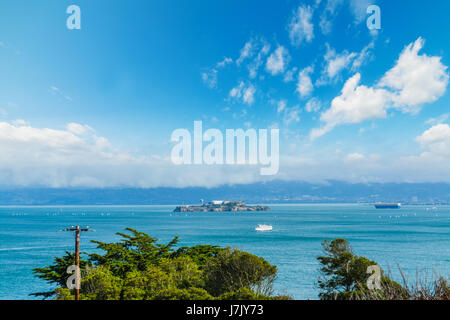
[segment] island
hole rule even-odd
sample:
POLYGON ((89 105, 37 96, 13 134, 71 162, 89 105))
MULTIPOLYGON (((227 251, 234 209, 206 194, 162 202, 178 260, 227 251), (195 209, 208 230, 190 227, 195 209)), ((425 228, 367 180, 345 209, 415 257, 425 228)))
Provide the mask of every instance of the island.
POLYGON ((243 201, 213 201, 205 204, 197 205, 177 206, 174 210, 174 212, 231 212, 254 211, 269 211, 270 207, 258 205, 254 206, 250 206, 246 205, 243 201))

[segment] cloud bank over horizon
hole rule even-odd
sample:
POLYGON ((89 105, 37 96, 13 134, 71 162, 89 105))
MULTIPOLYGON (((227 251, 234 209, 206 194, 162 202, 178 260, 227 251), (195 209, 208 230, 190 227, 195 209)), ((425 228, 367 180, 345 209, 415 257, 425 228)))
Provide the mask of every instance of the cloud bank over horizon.
POLYGON ((279 174, 272 177, 264 177, 259 174, 259 166, 241 165, 218 166, 210 165, 173 165, 168 157, 161 155, 132 155, 125 151, 114 148, 105 137, 97 136, 94 129, 87 125, 69 123, 65 130, 33 127, 24 121, 15 121, 15 123, 0 122, 0 179, 4 185, 15 186, 82 187, 114 187, 118 186, 141 187, 213 187, 225 184, 247 184, 260 181, 281 180, 293 180, 311 182, 323 182, 327 180, 338 180, 350 182, 450 182, 450 126, 446 124, 435 124, 413 140, 423 149, 422 153, 404 157, 392 158, 385 155, 353 153, 348 154, 338 153, 326 157, 318 156, 314 157, 285 155, 281 154, 279 174))

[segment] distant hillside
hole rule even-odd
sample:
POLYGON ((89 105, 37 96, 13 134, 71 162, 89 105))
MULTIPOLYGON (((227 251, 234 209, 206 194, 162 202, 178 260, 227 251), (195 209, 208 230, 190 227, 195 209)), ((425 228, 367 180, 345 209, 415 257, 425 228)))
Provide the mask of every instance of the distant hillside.
POLYGON ((272 181, 272 182, 243 185, 222 186, 210 189, 197 187, 187 188, 151 188, 147 189, 131 188, 116 188, 94 189, 70 188, 0 188, 0 205, 119 205, 134 204, 138 205, 153 204, 197 204, 202 198, 206 201, 217 200, 238 200, 250 203, 361 203, 388 202, 401 202, 406 204, 433 203, 450 203, 450 184, 439 183, 431 184, 426 183, 422 184, 393 183, 383 184, 374 183, 368 184, 354 184, 335 181, 331 181, 327 184, 314 184, 303 182, 272 181))

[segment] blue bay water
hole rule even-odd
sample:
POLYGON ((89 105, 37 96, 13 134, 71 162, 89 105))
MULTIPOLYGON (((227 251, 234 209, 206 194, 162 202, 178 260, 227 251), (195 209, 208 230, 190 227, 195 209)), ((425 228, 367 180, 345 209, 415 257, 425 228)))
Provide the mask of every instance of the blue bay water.
POLYGON ((31 269, 51 264, 54 257, 63 255, 65 250, 74 251, 74 234, 58 230, 75 225, 88 225, 97 231, 81 234, 81 251, 93 252, 96 247, 89 240, 116 241, 121 238, 114 233, 130 227, 147 233, 163 242, 168 242, 175 236, 180 236, 180 245, 189 246, 200 244, 210 244, 241 249, 263 257, 271 263, 278 266, 279 274, 276 283, 276 292, 290 295, 297 299, 317 299, 318 291, 316 285, 319 266, 316 259, 321 253, 321 243, 324 239, 345 238, 349 240, 355 252, 378 262, 383 269, 392 269, 392 276, 399 281, 398 263, 411 282, 415 280, 417 270, 423 277, 426 273, 430 279, 437 273, 448 276, 450 272, 450 206, 405 206, 401 209, 378 210, 368 205, 271 205, 271 212, 243 213, 172 213, 174 206, 100 206, 78 207, 67 206, 59 207, 0 207, 0 299, 34 299, 28 295, 33 292, 41 292, 51 288, 46 282, 33 276, 31 269), (273 224, 273 232, 260 233, 253 229, 259 224, 273 224))

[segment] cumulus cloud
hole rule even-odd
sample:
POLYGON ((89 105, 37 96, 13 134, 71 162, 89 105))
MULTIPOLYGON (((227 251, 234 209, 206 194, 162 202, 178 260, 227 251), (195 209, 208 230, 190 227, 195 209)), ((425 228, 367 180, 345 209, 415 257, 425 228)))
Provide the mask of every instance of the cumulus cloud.
POLYGON ((240 51, 240 55, 238 59, 236 60, 236 64, 239 65, 245 60, 250 57, 253 56, 254 52, 254 40, 252 39, 247 42, 246 42, 244 46, 240 51))
POLYGON ((355 52, 350 53, 346 50, 339 54, 332 48, 326 43, 327 51, 324 57, 325 66, 323 72, 325 78, 331 80, 338 76, 342 70, 346 69, 357 55, 355 52))
POLYGON ((296 91, 299 93, 300 97, 304 97, 309 95, 313 90, 314 89, 312 81, 310 75, 313 71, 314 70, 312 66, 309 66, 299 72, 298 80, 297 85, 296 91))
POLYGON ((339 79, 339 75, 345 70, 348 69, 354 72, 358 71, 371 57, 371 51, 374 47, 374 42, 372 41, 359 52, 350 52, 346 50, 342 51, 341 53, 337 53, 334 48, 331 48, 329 44, 326 44, 327 50, 326 54, 324 56, 324 65, 321 78, 315 83, 318 85, 323 85, 327 84, 332 81, 339 79))
POLYGON ((254 85, 250 84, 246 85, 242 80, 236 87, 232 88, 229 94, 230 97, 237 101, 241 101, 241 102, 246 104, 251 105, 253 104, 255 99, 254 96, 256 92, 256 89, 254 85))
POLYGON ((372 41, 366 46, 358 53, 353 61, 351 68, 352 71, 356 71, 363 66, 369 59, 370 61, 371 55, 372 55, 370 50, 374 48, 374 41, 372 41))
POLYGON ((254 95, 256 91, 256 89, 253 85, 249 85, 245 90, 244 88, 243 97, 243 102, 249 105, 252 105, 254 101, 254 95))
POLYGON ((321 106, 321 101, 316 98, 312 98, 306 103, 305 110, 308 112, 316 112, 320 110, 321 106))
POLYGON ((410 44, 404 49, 394 67, 388 71, 380 81, 379 86, 383 86, 391 88, 396 91, 393 97, 393 102, 407 112, 413 112, 418 110, 414 107, 427 103, 433 102, 440 98, 445 92, 448 84, 449 76, 447 72, 447 66, 442 65, 441 57, 435 56, 429 56, 425 54, 420 55, 419 52, 424 46, 424 39, 418 38, 415 42, 410 44))
POLYGON ((256 78, 259 69, 263 63, 263 58, 267 55, 270 50, 270 46, 265 40, 261 40, 259 44, 260 48, 255 58, 248 64, 249 76, 251 79, 256 78))
POLYGON ((288 52, 286 48, 282 46, 278 46, 278 47, 267 59, 266 66, 266 70, 273 75, 276 75, 284 72, 290 59, 289 53, 288 52))
POLYGON ((93 130, 90 126, 86 125, 82 125, 77 123, 70 123, 68 124, 67 125, 67 131, 77 135, 81 135, 86 133, 88 132, 92 132, 93 130))
POLYGON ((430 152, 437 155, 441 155, 450 156, 450 126, 447 124, 437 124, 427 130, 421 135, 416 138, 416 141, 420 143, 421 147, 426 149, 430 152))
POLYGON ((293 15, 288 26, 289 37, 292 45, 297 46, 301 45, 304 42, 311 42, 314 37, 314 26, 312 22, 313 10, 310 6, 299 6, 293 15))
POLYGON ((227 65, 233 63, 233 59, 232 58, 224 57, 224 59, 216 64, 216 67, 219 68, 225 67, 227 65))
POLYGON ((447 113, 445 114, 443 114, 435 118, 431 118, 426 121, 425 124, 432 125, 441 124, 445 122, 446 122, 449 117, 449 114, 447 113))
MULTIPOLYGON (((106 138, 97 136, 91 132, 79 135, 67 130, 58 130, 47 128, 36 128, 29 125, 17 125, 6 122, 0 122, 0 177, 1 185, 18 186, 81 187, 113 187, 120 186, 143 187, 156 187, 167 186, 176 187, 199 186, 209 187, 230 183, 251 183, 261 178, 258 166, 176 166, 171 163, 170 158, 156 155, 132 155, 125 151, 113 148, 106 138)), ((74 124, 69 127, 76 128, 74 124)), ((78 124, 78 128, 84 127, 78 124)))
POLYGON ((294 75, 296 72, 298 68, 297 67, 293 67, 292 69, 286 71, 284 75, 283 81, 286 82, 290 82, 294 80, 294 75))
POLYGON ((203 82, 208 88, 213 89, 217 87, 217 75, 218 73, 216 69, 212 69, 205 72, 202 72, 201 77, 202 75, 202 80, 203 82))
POLYGON ((390 108, 400 108, 406 112, 417 111, 422 104, 434 102, 445 93, 448 81, 447 67, 442 64, 440 57, 432 57, 418 54, 423 45, 423 41, 420 37, 415 43, 407 46, 402 52, 395 66, 384 74, 380 82, 374 88, 358 84, 362 76, 358 73, 346 81, 340 96, 333 99, 330 108, 321 114, 321 121, 325 123, 322 127, 313 129, 310 134, 311 139, 315 139, 330 131, 337 125, 349 123, 358 123, 368 119, 382 118, 386 117, 386 111, 390 108))
POLYGON ((284 112, 283 121, 285 125, 288 125, 294 122, 299 122, 300 120, 300 115, 301 111, 299 106, 293 106, 295 107, 288 108, 284 108, 284 112))
POLYGON ((232 63, 234 61, 230 58, 226 57, 223 57, 225 58, 217 63, 216 63, 215 67, 201 73, 202 80, 205 85, 209 88, 212 89, 217 88, 218 76, 218 70, 232 63))
POLYGON ((280 113, 284 111, 286 107, 287 103, 286 100, 280 100, 277 104, 277 113, 280 113))
POLYGON ((339 8, 344 2, 344 0, 327 0, 325 8, 322 13, 320 17, 320 20, 319 25, 322 32, 325 35, 330 33, 332 28, 333 20, 334 16, 336 15, 339 8))
POLYGON ((368 119, 378 118, 382 118, 386 117, 386 110, 391 99, 391 93, 385 89, 368 87, 363 85, 359 85, 361 75, 357 73, 345 83, 340 96, 334 98, 329 109, 321 114, 321 120, 326 125, 320 128, 316 128, 311 131, 311 138, 315 139, 332 130, 336 125, 350 123, 358 123, 368 119))

